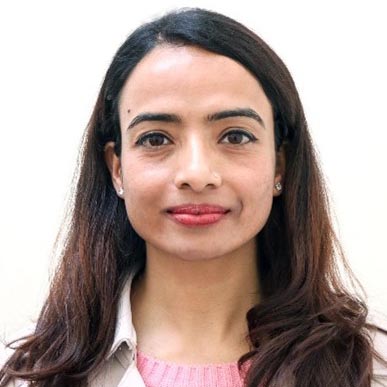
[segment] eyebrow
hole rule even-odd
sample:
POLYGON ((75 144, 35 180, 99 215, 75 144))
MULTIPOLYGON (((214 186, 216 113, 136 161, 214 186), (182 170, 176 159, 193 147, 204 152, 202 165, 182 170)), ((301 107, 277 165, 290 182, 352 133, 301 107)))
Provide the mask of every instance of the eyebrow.
POLYGON ((127 129, 129 130, 130 129, 139 124, 143 122, 150 121, 166 122, 173 123, 179 123, 182 121, 180 117, 174 114, 160 113, 155 113, 145 112, 147 113, 142 113, 134 117, 131 122, 127 129))
MULTIPOLYGON (((238 108, 234 109, 226 110, 210 114, 207 116, 207 120, 211 122, 234 117, 246 117, 251 118, 258 122, 264 129, 265 127, 264 122, 260 115, 254 110, 250 108, 238 108)), ((146 112, 138 115, 133 118, 128 127, 128 130, 139 124, 143 122, 152 121, 172 123, 182 123, 182 118, 175 114, 163 113, 158 113, 146 112)))
POLYGON ((263 120, 259 114, 254 110, 250 108, 236 108, 238 109, 227 110, 211 114, 207 117, 209 122, 210 121, 214 121, 233 117, 246 117, 251 118, 257 121, 265 129, 265 125, 263 120))

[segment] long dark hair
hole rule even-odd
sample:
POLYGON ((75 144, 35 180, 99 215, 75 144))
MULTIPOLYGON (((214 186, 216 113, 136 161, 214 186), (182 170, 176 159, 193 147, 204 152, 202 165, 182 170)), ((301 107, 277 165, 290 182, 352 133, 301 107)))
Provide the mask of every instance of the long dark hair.
POLYGON ((365 386, 370 386, 374 353, 367 322, 367 307, 363 301, 346 290, 340 277, 337 262, 342 262, 351 276, 332 226, 326 189, 318 164, 299 97, 291 75, 282 61, 265 42, 244 26, 226 16, 200 9, 182 9, 168 14, 135 30, 118 50, 107 72, 83 140, 70 210, 69 225, 66 229, 60 264, 51 285, 50 293, 42 309, 34 332, 20 343, 0 373, 3 386, 12 376, 32 381, 39 386, 84 385, 89 374, 102 363, 113 341, 119 295, 129 273, 143 270, 145 263, 145 244, 132 227, 127 217, 123 201, 117 197, 104 158, 104 146, 109 141, 114 141, 117 155, 121 153, 121 143, 118 110, 120 92, 128 76, 145 55, 158 45, 192 45, 231 58, 240 63, 257 78, 271 103, 274 115, 276 148, 283 147, 286 157, 285 189, 282 195, 275 198, 268 222, 258 236, 260 274, 263 294, 262 301, 246 313, 251 351, 240 358, 240 365, 250 358, 251 364, 246 380, 246 386, 365 386))

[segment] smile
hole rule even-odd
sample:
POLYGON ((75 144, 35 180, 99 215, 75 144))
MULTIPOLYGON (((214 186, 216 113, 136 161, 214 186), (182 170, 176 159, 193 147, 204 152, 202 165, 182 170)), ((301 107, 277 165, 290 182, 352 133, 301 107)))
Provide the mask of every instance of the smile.
POLYGON ((186 204, 184 205, 178 206, 170 208, 167 211, 168 216, 178 223, 188 226, 204 226, 214 224, 220 221, 230 210, 218 205, 200 204, 186 204))

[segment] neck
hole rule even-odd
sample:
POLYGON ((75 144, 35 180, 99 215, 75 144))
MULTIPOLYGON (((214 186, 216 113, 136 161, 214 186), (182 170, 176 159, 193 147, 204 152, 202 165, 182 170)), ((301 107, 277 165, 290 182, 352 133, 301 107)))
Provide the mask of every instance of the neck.
POLYGON ((219 358, 212 357, 206 361, 233 361, 249 350, 249 346, 246 340, 247 330, 246 313, 251 307, 259 302, 259 286, 255 240, 229 255, 211 259, 190 261, 177 257, 166 256, 155 250, 151 246, 147 246, 147 260, 145 272, 133 286, 132 297, 133 320, 137 333, 139 350, 169 360, 181 359, 186 356, 188 345, 192 356, 188 361, 199 362, 203 354, 209 354, 208 348, 215 348, 219 358), (221 347, 226 348, 222 353, 221 347), (192 355, 196 351, 198 356, 192 355))

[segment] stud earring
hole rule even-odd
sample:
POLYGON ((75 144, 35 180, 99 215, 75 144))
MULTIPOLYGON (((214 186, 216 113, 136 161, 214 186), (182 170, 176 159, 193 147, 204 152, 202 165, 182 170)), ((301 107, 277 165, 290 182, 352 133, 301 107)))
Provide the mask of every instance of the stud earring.
POLYGON ((277 182, 275 185, 275 189, 278 191, 281 191, 282 190, 282 186, 281 182, 277 182))
POLYGON ((124 190, 121 186, 118 191, 118 195, 121 196, 123 195, 124 191, 124 190))

